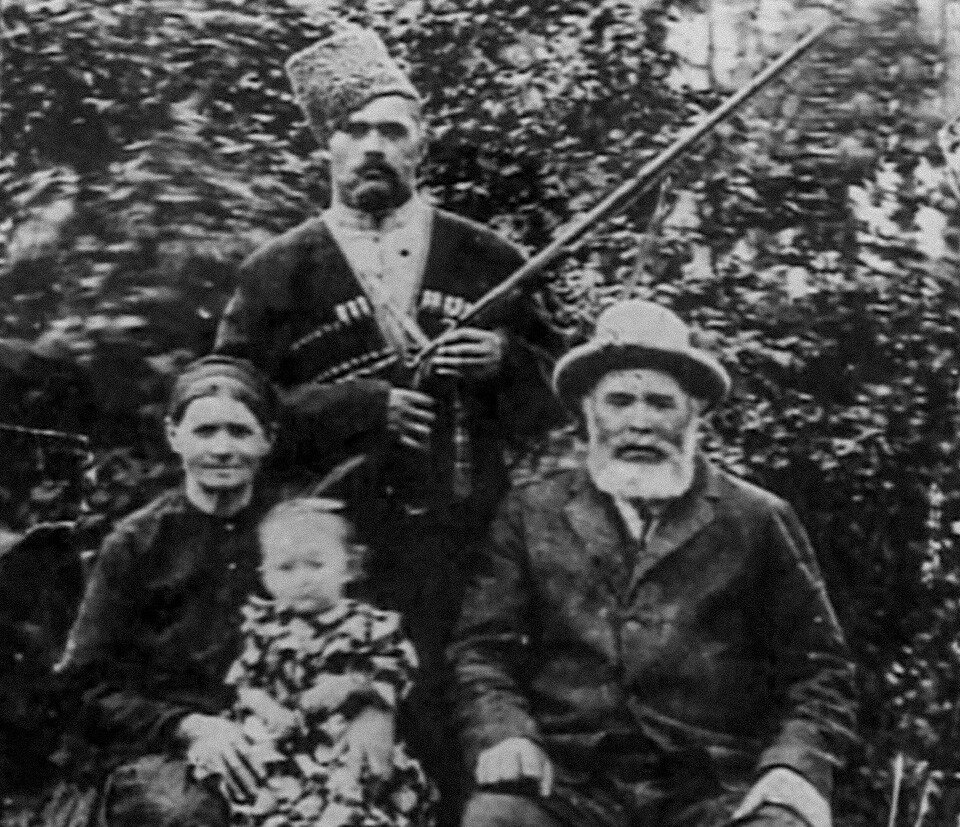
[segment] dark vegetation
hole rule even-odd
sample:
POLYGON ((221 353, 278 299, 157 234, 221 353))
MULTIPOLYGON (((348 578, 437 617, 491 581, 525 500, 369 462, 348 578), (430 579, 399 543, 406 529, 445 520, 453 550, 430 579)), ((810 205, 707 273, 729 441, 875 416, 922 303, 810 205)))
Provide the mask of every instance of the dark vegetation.
MULTIPOLYGON (((861 666, 862 742, 842 776, 836 804, 841 825, 886 824, 895 785, 900 787, 897 825, 955 825, 960 806, 960 622, 958 402, 958 205, 946 184, 935 148, 937 57, 917 36, 911 3, 891 3, 876 20, 848 21, 771 92, 704 143, 676 170, 650 222, 650 203, 612 220, 553 272, 545 303, 555 325, 575 341, 602 304, 625 293, 655 296, 697 322, 737 376, 732 403, 713 421, 712 449, 731 467, 783 494, 797 506, 820 552, 832 594, 861 666)), ((0 418, 10 423, 89 434, 94 456, 84 484, 79 453, 13 432, 0 485, 0 515, 13 532, 45 520, 79 516, 79 487, 86 488, 84 543, 91 546, 109 524, 170 482, 169 459, 160 443, 163 391, 176 366, 208 349, 239 260, 263 240, 301 219, 325 200, 324 162, 289 94, 281 64, 317 33, 308 9, 265 0, 86 0, 3 3, 3 95, 0 99, 0 220, 6 241, 0 256, 0 418)), ((439 204, 489 223, 533 249, 667 141, 685 122, 721 98, 722 90, 694 92, 675 82, 677 61, 664 44, 672 3, 617 0, 431 0, 398 4, 348 1, 323 4, 379 29, 426 95, 433 136, 424 180, 439 204)), ((568 441, 561 434, 550 454, 524 466, 525 474, 562 459, 568 441)))

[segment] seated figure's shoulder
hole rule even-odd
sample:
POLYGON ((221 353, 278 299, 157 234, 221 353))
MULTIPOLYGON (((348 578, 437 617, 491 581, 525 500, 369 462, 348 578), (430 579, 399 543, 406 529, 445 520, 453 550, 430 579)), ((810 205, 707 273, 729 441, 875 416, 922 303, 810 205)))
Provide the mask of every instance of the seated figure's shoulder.
POLYGON ((792 511, 790 505, 776 494, 729 471, 717 469, 718 485, 723 501, 734 509, 759 515, 768 514, 785 514, 792 511))
POLYGON ((185 508, 184 498, 180 490, 174 489, 160 495, 150 502, 119 520, 108 536, 103 547, 105 551, 122 546, 128 549, 145 548, 149 546, 164 522, 184 512, 185 508))
POLYGON ((254 275, 275 278, 294 267, 296 262, 302 258, 304 252, 319 241, 328 237, 323 221, 318 217, 313 217, 302 222, 266 242, 251 253, 242 263, 241 270, 249 277, 254 275))
POLYGON ((441 209, 436 209, 437 231, 441 233, 447 233, 454 237, 458 247, 472 251, 476 255, 490 262, 499 263, 513 267, 518 266, 526 258, 520 247, 490 228, 472 220, 441 209))

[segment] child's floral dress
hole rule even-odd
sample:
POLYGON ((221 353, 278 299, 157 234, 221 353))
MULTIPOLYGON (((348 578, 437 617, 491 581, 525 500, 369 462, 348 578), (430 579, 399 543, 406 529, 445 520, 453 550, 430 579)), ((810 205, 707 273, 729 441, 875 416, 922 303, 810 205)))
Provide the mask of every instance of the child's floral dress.
POLYGON ((255 827, 417 827, 431 823, 430 813, 435 795, 419 764, 408 755, 402 743, 395 743, 392 754, 393 773, 384 780, 362 771, 358 780, 346 765, 343 737, 350 723, 361 710, 372 707, 393 712, 411 687, 411 674, 417 667, 415 652, 401 631, 399 615, 346 598, 321 614, 305 615, 279 608, 271 600, 253 596, 243 610, 243 650, 225 678, 237 691, 237 701, 229 717, 242 723, 246 732, 258 745, 259 757, 267 761, 268 773, 255 802, 230 800, 234 824, 255 827), (306 710, 300 701, 304 693, 331 676, 339 676, 341 690, 333 709, 306 710), (295 714, 296 724, 282 735, 271 734, 255 698, 258 692, 295 714))

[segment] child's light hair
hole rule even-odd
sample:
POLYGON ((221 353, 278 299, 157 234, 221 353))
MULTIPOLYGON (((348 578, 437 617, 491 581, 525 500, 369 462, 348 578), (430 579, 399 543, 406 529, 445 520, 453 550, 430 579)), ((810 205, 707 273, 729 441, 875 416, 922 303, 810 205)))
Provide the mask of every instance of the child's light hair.
POLYGON ((363 561, 364 547, 355 542, 353 526, 344 514, 344 502, 335 499, 319 497, 297 497, 281 501, 273 506, 261 520, 258 526, 258 531, 261 547, 264 551, 264 562, 266 562, 266 549, 272 540, 284 539, 288 530, 295 525, 310 524, 321 526, 327 532, 331 526, 336 526, 344 547, 348 573, 351 579, 359 574, 363 561))

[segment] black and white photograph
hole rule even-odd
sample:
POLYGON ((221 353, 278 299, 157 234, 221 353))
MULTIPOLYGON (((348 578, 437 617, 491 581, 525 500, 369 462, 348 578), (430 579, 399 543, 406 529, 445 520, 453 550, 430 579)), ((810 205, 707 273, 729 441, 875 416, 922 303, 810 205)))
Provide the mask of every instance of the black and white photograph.
POLYGON ((960 827, 960 0, 0 0, 0 827, 960 827))

